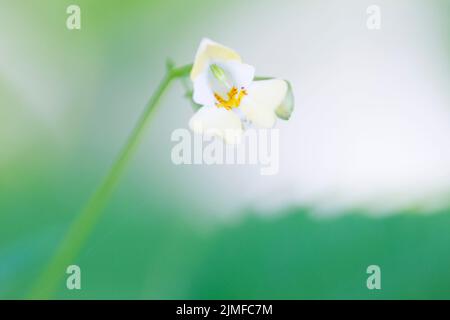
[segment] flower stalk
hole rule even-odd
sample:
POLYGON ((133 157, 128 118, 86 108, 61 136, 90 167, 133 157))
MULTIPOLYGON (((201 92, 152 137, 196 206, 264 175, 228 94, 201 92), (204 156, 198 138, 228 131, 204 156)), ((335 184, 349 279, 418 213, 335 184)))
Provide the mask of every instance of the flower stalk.
POLYGON ((182 79, 188 76, 192 68, 192 64, 176 68, 172 64, 168 64, 166 74, 149 100, 142 114, 121 151, 112 165, 108 173, 91 197, 82 211, 76 217, 53 257, 38 278, 31 290, 30 299, 48 299, 55 293, 65 273, 66 268, 73 263, 78 255, 100 218, 113 192, 144 135, 145 129, 152 120, 162 97, 169 88, 173 81, 177 79, 182 79))

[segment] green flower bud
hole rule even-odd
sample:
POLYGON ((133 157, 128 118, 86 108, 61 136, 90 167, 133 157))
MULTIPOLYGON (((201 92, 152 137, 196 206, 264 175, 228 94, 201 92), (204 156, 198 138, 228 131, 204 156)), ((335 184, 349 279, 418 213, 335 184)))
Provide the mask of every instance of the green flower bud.
POLYGON ((278 118, 285 120, 289 120, 290 117, 294 109, 294 96, 292 90, 291 84, 287 81, 288 87, 287 92, 285 98, 282 103, 278 106, 275 112, 278 118))

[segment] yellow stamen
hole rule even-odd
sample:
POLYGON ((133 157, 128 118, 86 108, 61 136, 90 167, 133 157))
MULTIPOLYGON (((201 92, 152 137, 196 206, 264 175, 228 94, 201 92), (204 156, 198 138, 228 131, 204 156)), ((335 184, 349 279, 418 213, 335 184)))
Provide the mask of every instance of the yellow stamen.
POLYGON ((247 95, 247 91, 243 88, 240 90, 233 86, 227 94, 227 99, 225 99, 215 92, 214 95, 217 101, 216 106, 219 108, 223 107, 224 108, 228 110, 239 107, 241 103, 242 98, 247 95))

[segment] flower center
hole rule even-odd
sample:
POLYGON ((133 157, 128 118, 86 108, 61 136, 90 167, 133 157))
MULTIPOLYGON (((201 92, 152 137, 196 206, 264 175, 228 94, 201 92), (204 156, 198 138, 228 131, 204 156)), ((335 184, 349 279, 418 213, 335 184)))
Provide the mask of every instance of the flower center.
POLYGON ((235 86, 230 85, 230 81, 225 72, 222 68, 215 64, 210 65, 210 69, 214 77, 225 87, 230 90, 226 93, 226 97, 221 96, 218 92, 214 91, 214 96, 216 100, 216 106, 219 108, 224 108, 228 110, 239 107, 240 104, 243 97, 247 95, 247 92, 244 87, 241 87, 240 90, 235 86))
POLYGON ((228 92, 227 94, 227 98, 224 98, 218 94, 219 93, 214 92, 214 96, 217 102, 216 101, 216 106, 219 108, 223 107, 227 110, 231 110, 231 109, 239 107, 241 103, 242 98, 247 95, 247 94, 246 90, 242 87, 240 91, 234 85, 228 92))

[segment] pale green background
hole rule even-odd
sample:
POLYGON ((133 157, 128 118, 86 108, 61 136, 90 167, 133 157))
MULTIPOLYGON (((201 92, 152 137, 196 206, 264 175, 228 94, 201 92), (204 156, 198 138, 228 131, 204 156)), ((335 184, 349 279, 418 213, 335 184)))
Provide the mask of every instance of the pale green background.
MULTIPOLYGON (((0 298, 26 298, 30 288, 73 220, 107 170, 134 124, 149 96, 164 72, 166 58, 170 57, 179 64, 191 63, 200 38, 207 36, 236 48, 255 65, 262 75, 278 75, 293 81, 300 115, 307 115, 307 100, 328 94, 321 71, 332 76, 337 70, 326 70, 337 58, 352 53, 356 71, 367 65, 352 44, 366 42, 368 52, 381 51, 392 43, 401 47, 402 35, 410 39, 431 37, 439 52, 418 42, 415 50, 434 64, 429 77, 442 84, 449 80, 449 1, 397 1, 379 1, 386 18, 386 24, 381 34, 353 38, 341 30, 358 30, 358 35, 365 35, 364 12, 370 1, 265 1, 99 1, 62 1, 0 0, 0 298), (73 3, 80 5, 82 12, 82 28, 79 32, 65 29, 66 7, 73 3), (396 15, 409 9, 417 10, 416 20, 396 15), (389 28, 403 23, 408 25, 402 32, 390 33, 389 28), (422 12, 416 6, 426 6, 428 14, 422 12), (341 54, 334 51, 337 42, 341 54)), ((164 100, 162 107, 95 230, 75 262, 82 269, 82 291, 66 291, 63 282, 55 298, 195 299, 238 298, 311 299, 450 298, 450 214, 448 197, 442 195, 442 182, 436 195, 428 188, 422 202, 411 201, 405 206, 393 206, 385 218, 368 215, 369 207, 353 204, 352 192, 344 207, 332 205, 330 210, 336 218, 318 219, 311 213, 329 200, 318 197, 313 201, 287 201, 277 205, 254 204, 264 193, 246 198, 253 186, 284 186, 281 178, 261 178, 254 169, 174 167, 170 161, 170 134, 174 128, 185 127, 192 111, 180 85, 175 85, 164 100), (382 291, 367 291, 365 269, 371 263, 382 267, 382 291)), ((292 133, 308 126, 299 121, 282 124, 281 130, 292 133)), ((294 164, 283 165, 281 174, 288 175, 294 164)), ((285 157, 295 153, 298 145, 291 143, 285 157)), ((316 109, 319 118, 330 113, 325 109, 316 109)), ((386 152, 384 158, 395 162, 397 156, 386 152)), ((449 88, 436 86, 435 91, 444 92, 449 88)), ((442 139, 448 141, 448 131, 443 131, 442 139)), ((348 75, 345 65, 339 72, 348 75)), ((430 183, 438 180, 439 171, 430 183)))

